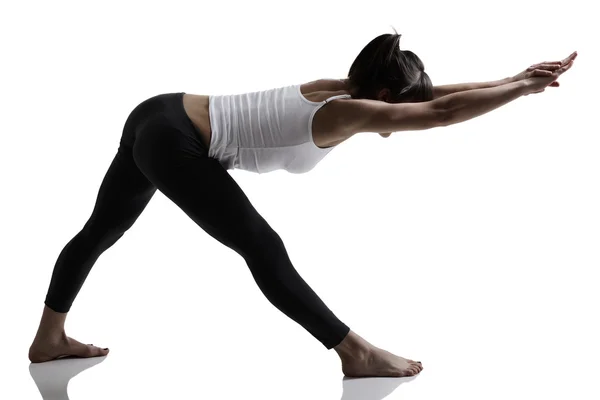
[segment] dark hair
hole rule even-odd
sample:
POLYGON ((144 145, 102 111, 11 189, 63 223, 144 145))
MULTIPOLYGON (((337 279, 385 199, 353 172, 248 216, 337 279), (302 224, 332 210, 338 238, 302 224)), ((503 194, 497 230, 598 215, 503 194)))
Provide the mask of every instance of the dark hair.
POLYGON ((400 50, 399 44, 401 35, 396 32, 395 34, 384 34, 377 37, 370 42, 363 48, 350 67, 347 80, 353 98, 377 99, 379 91, 386 88, 390 90, 389 102, 395 103, 418 102, 433 100, 433 86, 430 78, 424 70, 424 64, 416 54, 409 50, 400 50))

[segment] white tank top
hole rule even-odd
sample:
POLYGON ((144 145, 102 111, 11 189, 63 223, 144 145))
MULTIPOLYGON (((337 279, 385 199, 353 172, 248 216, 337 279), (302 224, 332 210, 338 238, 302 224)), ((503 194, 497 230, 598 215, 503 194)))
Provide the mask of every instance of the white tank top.
POLYGON ((280 169, 293 173, 305 173, 314 168, 334 147, 320 148, 314 143, 312 135, 312 120, 317 110, 335 98, 349 98, 351 95, 337 95, 320 102, 308 101, 300 91, 301 84, 242 94, 209 96, 209 113, 212 135, 209 148, 209 156, 218 160, 225 169, 240 169, 261 174, 280 169))

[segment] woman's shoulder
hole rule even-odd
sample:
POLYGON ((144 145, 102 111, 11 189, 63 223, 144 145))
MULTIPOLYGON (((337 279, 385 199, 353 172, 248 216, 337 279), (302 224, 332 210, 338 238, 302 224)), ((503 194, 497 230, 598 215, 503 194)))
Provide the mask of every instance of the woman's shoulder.
POLYGON ((350 93, 347 89, 345 80, 335 79, 321 79, 305 83, 300 85, 300 93, 308 100, 314 102, 321 102, 334 96, 348 94, 350 93))
POLYGON ((303 93, 321 92, 326 91, 326 92, 333 91, 338 91, 347 90, 347 79, 339 79, 323 78, 304 83, 300 86, 303 93))

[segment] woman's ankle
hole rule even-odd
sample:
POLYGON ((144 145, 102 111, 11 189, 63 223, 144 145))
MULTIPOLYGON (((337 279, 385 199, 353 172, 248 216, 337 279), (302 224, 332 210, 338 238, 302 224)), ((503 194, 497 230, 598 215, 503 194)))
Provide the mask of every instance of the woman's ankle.
POLYGON ((53 341, 65 340, 67 338, 64 327, 67 313, 59 313, 54 311, 47 306, 45 306, 38 330, 36 336, 36 340, 39 339, 46 341, 50 340, 53 341))
POLYGON ((343 339, 341 343, 334 347, 334 349, 338 354, 342 360, 360 359, 366 357, 368 353, 372 350, 373 346, 368 342, 354 332, 350 331, 347 336, 343 339))

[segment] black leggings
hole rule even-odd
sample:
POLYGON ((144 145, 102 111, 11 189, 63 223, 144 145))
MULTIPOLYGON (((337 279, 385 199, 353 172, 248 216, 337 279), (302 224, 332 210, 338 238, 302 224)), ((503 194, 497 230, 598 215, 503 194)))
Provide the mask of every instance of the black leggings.
POLYGON ((260 289, 272 304, 303 327, 328 349, 335 347, 349 332, 348 326, 341 322, 313 291, 293 267, 281 238, 255 209, 243 191, 217 159, 208 157, 208 151, 199 139, 200 135, 183 109, 183 92, 157 95, 144 101, 133 110, 126 121, 118 151, 100 187, 96 203, 91 216, 83 228, 62 250, 55 265, 45 302, 48 307, 57 312, 67 313, 92 267, 100 255, 114 244, 134 223, 158 189, 178 206, 210 235, 243 257, 260 289))

